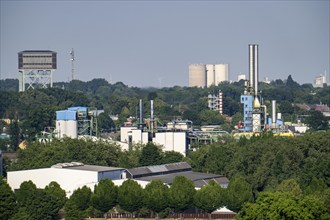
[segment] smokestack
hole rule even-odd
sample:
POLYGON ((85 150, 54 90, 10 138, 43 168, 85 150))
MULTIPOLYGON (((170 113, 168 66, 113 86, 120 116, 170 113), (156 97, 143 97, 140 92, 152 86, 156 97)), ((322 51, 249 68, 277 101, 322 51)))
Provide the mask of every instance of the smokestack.
POLYGON ((277 122, 276 115, 276 100, 272 100, 272 128, 276 128, 276 120, 277 122))
POLYGON ((143 120, 143 106, 142 99, 140 99, 139 102, 139 106, 140 120, 140 125, 142 128, 143 120))
POLYGON ((253 89, 254 95, 257 95, 258 93, 258 82, 259 78, 258 69, 258 45, 256 44, 250 44, 249 47, 249 75, 250 87, 254 88, 253 89))
POLYGON ((150 100, 151 109, 150 120, 151 132, 153 132, 154 128, 154 113, 153 100, 150 100))

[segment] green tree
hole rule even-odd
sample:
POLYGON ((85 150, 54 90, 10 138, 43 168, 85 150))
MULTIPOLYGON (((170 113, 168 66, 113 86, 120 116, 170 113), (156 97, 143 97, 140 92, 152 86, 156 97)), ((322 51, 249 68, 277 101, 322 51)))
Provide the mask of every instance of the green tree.
POLYGON ((19 190, 17 191, 16 196, 18 204, 20 208, 26 208, 27 211, 29 215, 32 219, 41 219, 39 220, 46 219, 52 219, 56 217, 58 213, 59 209, 57 206, 56 200, 52 197, 47 194, 43 189, 37 189, 35 185, 30 181, 27 181, 22 183, 19 190))
POLYGON ((161 164, 162 160, 161 159, 161 149, 153 143, 149 142, 150 143, 147 143, 145 147, 142 148, 142 150, 140 160, 140 165, 142 166, 157 165, 161 164))
POLYGON ((26 207, 22 207, 20 208, 19 208, 17 212, 9 219, 11 220, 34 220, 34 219, 30 214, 26 207))
POLYGON ((86 186, 81 187, 83 188, 79 188, 75 190, 74 191, 70 197, 69 200, 75 204, 79 210, 84 211, 90 206, 91 194, 92 194, 91 189, 86 186))
POLYGON ((193 200, 195 192, 195 188, 193 182, 185 177, 183 176, 176 176, 170 188, 169 195, 169 199, 170 205, 176 212, 180 212, 181 213, 188 208, 193 206, 193 200))
POLYGON ((101 113, 97 118, 98 126, 99 131, 104 132, 110 132, 114 127, 115 129, 115 125, 113 121, 110 117, 109 114, 105 113, 101 113))
POLYGON ((211 218, 211 212, 215 211, 218 208, 225 205, 225 200, 224 198, 225 194, 225 190, 215 182, 213 181, 212 181, 208 183, 209 184, 204 186, 199 190, 197 191, 194 197, 194 203, 195 207, 204 212, 209 213, 209 218, 211 218))
POLYGON ((81 210, 79 208, 75 202, 74 200, 68 199, 65 205, 65 219, 68 220, 83 220, 84 218, 84 212, 81 210))
POLYGON ((238 212, 242 207, 245 202, 251 202, 253 199, 252 187, 251 186, 245 179, 243 176, 237 175, 231 179, 227 189, 227 193, 226 198, 227 199, 226 203, 228 208, 236 212, 238 212))
POLYGON ((115 206, 117 202, 117 198, 118 190, 117 188, 112 181, 113 180, 107 179, 103 179, 94 187, 94 191, 91 197, 91 202, 93 207, 103 212, 103 213, 107 213, 109 210, 115 206))
POLYGON ((143 206, 143 199, 144 195, 143 190, 139 184, 136 181, 129 179, 125 181, 124 181, 122 185, 119 187, 118 192, 118 203, 120 207, 121 208, 126 211, 133 213, 139 211, 143 206))
POLYGON ((306 219, 328 219, 330 215, 329 214, 329 208, 326 206, 330 205, 323 202, 326 201, 318 198, 309 196, 302 199, 298 197, 291 193, 285 192, 261 192, 258 196, 256 203, 246 203, 241 211, 235 218, 239 220, 246 219, 250 220, 265 219, 306 219))
POLYGON ((0 219, 1 219, 5 220, 10 218, 16 211, 17 210, 17 206, 14 193, 13 192, 10 187, 4 179, 0 177, 0 219))
POLYGON ((288 179, 283 181, 278 185, 276 189, 276 191, 281 192, 287 192, 291 193, 296 196, 298 196, 302 195, 302 191, 299 184, 296 180, 292 179, 288 179))
POLYGON ((156 213, 157 217, 157 220, 159 217, 159 213, 164 210, 168 207, 168 196, 169 190, 168 186, 164 185, 162 181, 160 180, 155 180, 145 186, 144 193, 144 203, 146 207, 147 208, 156 213))
POLYGON ((305 123, 307 123, 310 128, 314 130, 327 130, 329 126, 326 118, 320 111, 311 110, 312 111, 309 111, 310 116, 305 119, 305 123))
POLYGON ((167 151, 162 153, 162 164, 166 164, 179 162, 183 161, 184 156, 181 153, 173 151, 167 151))
POLYGON ((61 208, 63 208, 67 199, 66 196, 65 190, 63 190, 57 182, 52 181, 46 186, 44 192, 56 202, 56 204, 54 207, 54 211, 53 209, 54 216, 56 216, 61 208))

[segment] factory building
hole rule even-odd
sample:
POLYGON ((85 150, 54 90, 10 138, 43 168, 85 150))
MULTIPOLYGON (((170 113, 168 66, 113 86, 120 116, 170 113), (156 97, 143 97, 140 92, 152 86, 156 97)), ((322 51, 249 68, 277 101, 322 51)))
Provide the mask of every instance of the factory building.
POLYGON ((9 171, 7 174, 7 182, 13 191, 19 189, 21 184, 26 181, 31 181, 35 184, 37 188, 44 188, 50 183, 54 181, 58 183, 62 189, 66 192, 67 197, 70 197, 74 191, 85 186, 89 187, 93 192, 94 186, 104 179, 111 179, 115 185, 120 186, 125 180, 130 179, 134 180, 144 188, 149 183, 153 180, 160 180, 165 184, 170 186, 176 176, 184 176, 191 180, 195 184, 195 188, 199 189, 213 180, 223 188, 227 188, 229 181, 225 176, 216 174, 207 173, 193 172, 191 166, 185 162, 180 162, 168 164, 140 167, 128 169, 114 167, 87 165, 77 162, 73 162, 69 163, 61 163, 54 165, 49 168, 44 168, 27 170, 13 171, 9 171))
POLYGON ((221 82, 229 81, 229 65, 227 64, 193 64, 189 65, 189 87, 209 87, 213 85, 217 85, 221 82))
MULTIPOLYGON (((259 53, 257 44, 249 44, 249 80, 245 82, 245 88, 244 92, 241 96, 240 102, 243 104, 243 125, 239 125, 239 131, 244 132, 248 134, 252 134, 258 133, 266 129, 271 129, 274 133, 285 136, 292 136, 287 133, 285 128, 284 123, 281 117, 281 113, 276 113, 276 101, 272 99, 272 116, 269 116, 266 105, 263 104, 263 99, 259 90, 258 86, 259 80, 258 53, 259 53)), ((237 136, 242 136, 238 134, 237 136)))
POLYGON ((192 181, 197 189, 199 189, 203 186, 208 184, 212 180, 222 187, 226 189, 230 181, 226 177, 217 174, 205 173, 196 172, 192 171, 192 167, 186 162, 180 162, 176 163, 160 165, 147 166, 143 167, 133 168, 125 170, 123 175, 127 177, 135 180, 144 181, 160 180, 164 183, 168 185, 172 184, 176 176, 184 176, 192 181))
POLYGON ((58 138, 70 137, 71 138, 78 138, 78 136, 86 135, 89 136, 97 136, 97 115, 104 112, 99 110, 91 110, 86 107, 79 106, 75 107, 71 107, 66 110, 56 111, 56 133, 58 138))
POLYGON ((47 50, 26 50, 18 53, 18 58, 19 80, 19 92, 24 92, 25 90, 39 88, 47 88, 53 86, 53 73, 57 68, 57 53, 53 51, 47 50))
POLYGON ((54 165, 49 168, 44 168, 28 170, 12 171, 7 172, 7 179, 8 183, 13 190, 19 189, 21 184, 25 181, 31 181, 35 184, 37 188, 45 188, 50 182, 55 181, 64 189, 68 197, 73 193, 73 191, 84 186, 87 186, 93 190, 95 185, 102 179, 108 179, 117 180, 122 178, 122 175, 125 170, 124 168, 110 167, 105 166, 85 165, 81 163, 75 162, 69 163, 62 163, 54 165))

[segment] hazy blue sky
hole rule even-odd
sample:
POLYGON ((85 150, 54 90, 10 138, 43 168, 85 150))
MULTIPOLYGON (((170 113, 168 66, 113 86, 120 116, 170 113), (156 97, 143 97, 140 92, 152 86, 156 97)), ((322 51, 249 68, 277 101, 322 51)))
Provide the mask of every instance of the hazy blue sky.
POLYGON ((18 78, 17 52, 24 50, 47 49, 57 51, 58 67, 54 76, 54 81, 68 81, 71 77, 70 49, 74 47, 76 59, 76 78, 85 81, 95 78, 104 78, 112 83, 119 81, 131 86, 188 86, 188 65, 194 63, 228 63, 230 67, 230 80, 236 80, 238 72, 248 74, 248 44, 253 43, 259 44, 259 65, 260 79, 286 79, 289 74, 299 83, 312 83, 314 78, 325 71, 329 72, 330 57, 329 34, 329 1, 170 1, 5 1, 1 0, 1 58, 1 78, 18 78))

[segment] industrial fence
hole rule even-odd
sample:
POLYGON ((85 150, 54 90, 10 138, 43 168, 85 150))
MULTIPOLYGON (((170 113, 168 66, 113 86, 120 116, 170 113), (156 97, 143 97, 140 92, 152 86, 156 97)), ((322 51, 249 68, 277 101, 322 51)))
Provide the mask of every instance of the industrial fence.
MULTIPOLYGON (((174 219, 209 219, 209 214, 207 213, 171 213, 165 218, 174 219)), ((142 215, 133 214, 127 213, 108 213, 107 217, 110 218, 155 218, 156 216, 152 214, 142 215)), ((214 213, 216 214, 211 214, 211 219, 234 219, 236 214, 237 213, 214 213)))

